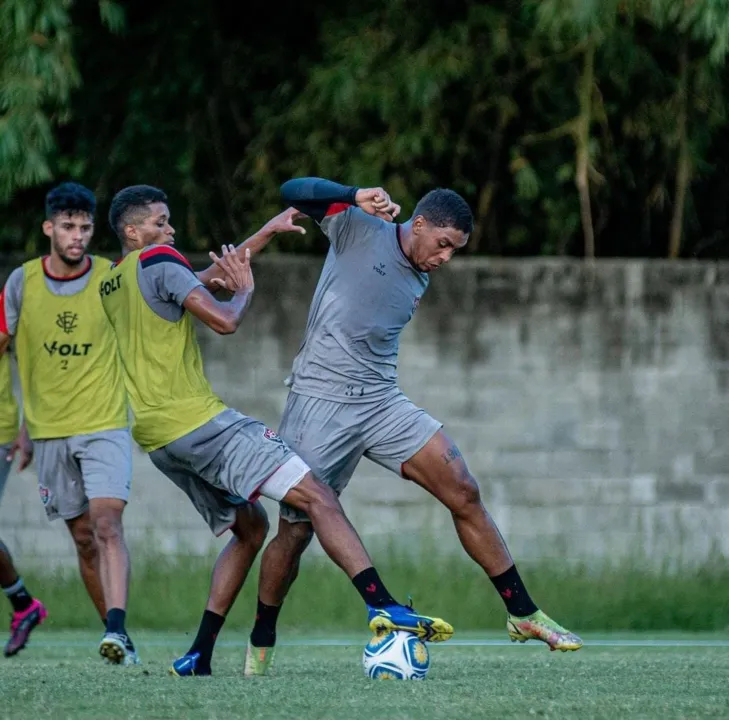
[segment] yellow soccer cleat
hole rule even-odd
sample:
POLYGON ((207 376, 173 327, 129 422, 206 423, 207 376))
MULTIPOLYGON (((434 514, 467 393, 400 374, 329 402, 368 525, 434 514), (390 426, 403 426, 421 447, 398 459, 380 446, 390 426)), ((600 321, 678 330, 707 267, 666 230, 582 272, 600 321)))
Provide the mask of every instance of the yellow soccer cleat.
POLYGON ((244 670, 244 676, 248 677, 255 676, 264 676, 268 674, 272 667, 275 653, 275 647, 265 647, 257 648, 249 642, 247 647, 244 670))
POLYGON ((525 642, 532 639, 541 641, 547 644, 552 651, 559 650, 564 652, 578 650, 583 646, 583 642, 580 637, 561 626, 540 610, 538 610, 527 617, 517 617, 509 614, 507 620, 507 630, 512 642, 525 642))

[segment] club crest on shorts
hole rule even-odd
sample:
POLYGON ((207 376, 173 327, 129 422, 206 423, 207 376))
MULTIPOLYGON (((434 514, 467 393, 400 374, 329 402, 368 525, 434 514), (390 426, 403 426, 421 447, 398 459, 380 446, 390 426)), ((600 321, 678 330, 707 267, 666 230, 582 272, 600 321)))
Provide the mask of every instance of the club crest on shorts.
POLYGON ((44 506, 48 504, 50 500, 50 490, 46 487, 42 485, 39 485, 39 492, 41 500, 44 506))
POLYGON ((263 437, 268 440, 282 447, 285 445, 283 441, 278 434, 269 428, 265 428, 263 433, 263 437))

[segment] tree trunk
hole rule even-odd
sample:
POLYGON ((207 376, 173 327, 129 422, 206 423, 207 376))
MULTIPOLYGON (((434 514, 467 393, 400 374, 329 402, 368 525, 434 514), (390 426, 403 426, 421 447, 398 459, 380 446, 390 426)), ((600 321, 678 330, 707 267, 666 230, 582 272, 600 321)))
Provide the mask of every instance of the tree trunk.
POLYGON ((513 116, 512 112, 502 107, 499 116, 499 121, 494 134, 491 145, 491 154, 486 185, 480 190, 474 229, 470 239, 468 252, 472 254, 478 253, 485 232, 486 224, 498 186, 498 178, 499 162, 502 151, 506 129, 513 116))
POLYGON ((691 166, 688 141, 687 120, 688 109, 687 105, 689 76, 687 42, 685 38, 681 42, 679 58, 678 112, 676 120, 678 139, 678 153, 674 205, 669 234, 668 258, 675 259, 680 255, 685 204, 686 197, 691 178, 691 166))
POLYGON ((576 148, 576 165, 575 182, 579 195, 581 219, 584 238, 584 253, 586 258, 595 258, 595 243, 591 207, 588 171, 589 171, 589 149, 592 97, 594 78, 594 65, 596 42, 594 38, 590 38, 584 57, 583 68, 578 87, 579 103, 579 115, 576 120, 575 138, 576 148))

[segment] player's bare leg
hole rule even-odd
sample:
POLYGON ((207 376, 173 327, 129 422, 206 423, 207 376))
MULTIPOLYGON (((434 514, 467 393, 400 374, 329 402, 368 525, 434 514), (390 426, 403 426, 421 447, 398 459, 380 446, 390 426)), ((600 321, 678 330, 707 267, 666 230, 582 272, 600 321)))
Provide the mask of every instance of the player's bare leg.
POLYGON ((280 517, 277 534, 267 546, 263 553, 259 581, 259 599, 268 606, 280 606, 298 574, 301 556, 311 542, 314 532, 310 523, 306 522, 292 523, 280 517))
POLYGON ((302 481, 288 492, 283 501, 289 505, 306 513, 310 519, 314 532, 327 555, 352 579, 365 570, 372 567, 372 562, 357 533, 347 518, 335 493, 331 488, 318 481, 309 473, 302 481))
POLYGON ((128 635, 125 625, 130 569, 129 555, 124 536, 122 517, 126 502, 116 498, 94 498, 89 501, 89 510, 90 522, 93 529, 98 555, 98 566, 107 610, 106 617, 106 632, 99 647, 100 655, 113 664, 135 664, 139 662, 136 650, 128 635))
MULTIPOLYGON (((400 629, 416 633, 423 639, 434 641, 448 640, 453 634, 453 627, 441 619, 423 616, 399 604, 388 592, 373 565, 358 535, 346 516, 334 491, 318 481, 310 473, 282 499, 285 503, 306 513, 311 521, 312 528, 324 550, 335 563, 346 572, 368 607, 371 629, 377 633, 400 629)), ((303 531, 283 524, 279 527, 283 537, 274 539, 274 551, 264 554, 261 571, 268 599, 283 598, 296 575, 299 559, 309 540, 303 531)), ((258 648, 251 641, 248 646, 245 675, 260 675, 266 673, 272 662, 272 648, 258 648)))
POLYGON ((493 520, 482 504, 478 484, 470 473, 458 448, 443 431, 438 431, 422 449, 403 465, 403 475, 425 489, 450 510, 461 543, 468 554, 484 569, 504 601, 508 613, 507 628, 512 640, 538 639, 547 643, 552 650, 577 650, 583 645, 580 638, 559 625, 537 608, 525 588, 503 538, 493 520))
POLYGON ((3 542, 0 539, 0 585, 4 588, 8 587, 16 582, 18 578, 18 573, 14 565, 9 551, 3 542))
POLYGON ((244 675, 265 675, 272 666, 276 641, 276 626, 281 607, 290 588, 298 575, 301 556, 310 543, 314 533, 311 524, 307 522, 291 523, 280 517, 277 535, 270 541, 263 553, 259 577, 258 599, 254 626, 250 635, 245 664, 244 675))
POLYGON ((30 595, 12 562, 11 556, 6 546, 0 540, 0 587, 13 607, 10 630, 10 637, 4 648, 4 656, 9 657, 15 655, 26 646, 31 631, 47 617, 47 611, 41 602, 30 595))
POLYGON ((268 520, 265 511, 260 503, 256 502, 238 510, 235 524, 231 529, 234 536, 220 553, 213 571, 210 594, 206 610, 225 616, 234 603, 263 544, 268 533, 268 520))
POLYGON ((126 503, 118 499, 94 498, 89 503, 90 522, 93 528, 99 560, 99 569, 106 606, 110 612, 112 608, 126 609, 130 569, 129 555, 125 541, 122 523, 122 514, 126 503))
POLYGON ((106 628, 106 608, 99 566, 98 550, 88 510, 82 515, 70 520, 66 520, 66 524, 75 543, 81 577, 88 594, 106 628))
POLYGON ((237 511, 235 523, 231 528, 233 536, 218 556, 212 575, 209 597, 196 638, 188 652, 181 658, 175 661, 169 672, 176 675, 211 675, 211 660, 215 643, 226 617, 246 579, 253 563, 265 540, 268 530, 267 514, 259 502, 243 506, 237 511))

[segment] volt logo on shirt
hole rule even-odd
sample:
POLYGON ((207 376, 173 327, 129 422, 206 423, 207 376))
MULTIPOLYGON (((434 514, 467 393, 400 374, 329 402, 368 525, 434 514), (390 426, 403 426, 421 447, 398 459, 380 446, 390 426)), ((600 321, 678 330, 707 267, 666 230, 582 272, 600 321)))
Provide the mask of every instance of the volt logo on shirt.
POLYGON ((99 289, 101 296, 108 295, 117 290, 120 289, 122 277, 120 273, 109 280, 102 282, 99 289))
POLYGON ((88 355, 89 351, 93 345, 92 343, 75 343, 71 344, 67 343, 59 343, 54 340, 50 345, 46 342, 44 342, 44 348, 52 358, 56 353, 62 357, 72 356, 79 357, 84 357, 88 355))

